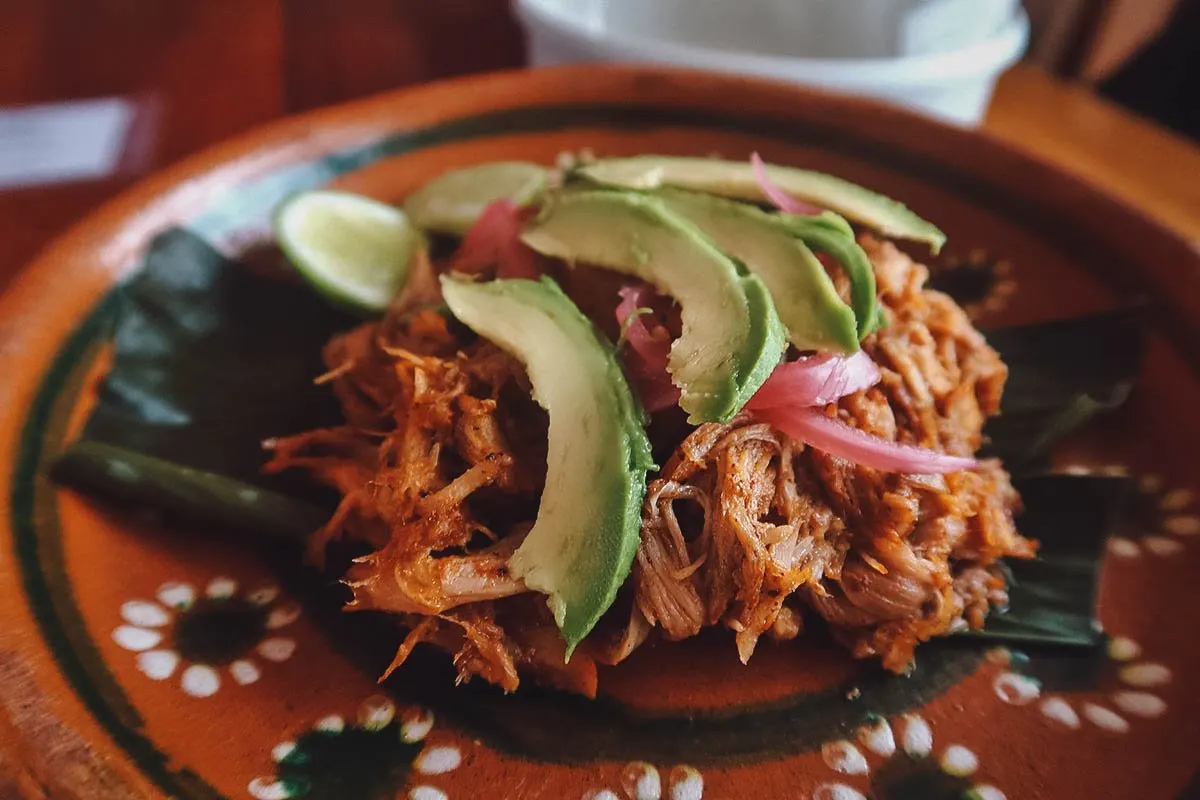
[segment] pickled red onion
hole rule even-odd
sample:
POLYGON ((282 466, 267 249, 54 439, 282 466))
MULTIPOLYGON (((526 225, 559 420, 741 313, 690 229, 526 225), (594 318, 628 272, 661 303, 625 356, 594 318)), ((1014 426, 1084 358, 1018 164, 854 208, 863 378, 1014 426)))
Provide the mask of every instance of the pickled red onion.
POLYGON ((671 339, 665 327, 656 324, 653 333, 647 326, 640 311, 649 293, 647 287, 625 286, 619 290, 621 301, 615 309, 616 319, 622 327, 627 346, 624 355, 625 364, 636 386, 644 408, 651 413, 676 405, 680 396, 679 389, 672 384, 667 367, 671 344, 671 339))
POLYGON ((519 240, 523 222, 522 209, 509 199, 499 199, 488 204, 465 236, 454 258, 452 267, 455 271, 467 273, 478 273, 495 266, 497 278, 538 278, 539 272, 536 254, 519 240))
POLYGON ((836 401, 844 396, 871 387, 881 379, 878 368, 865 352, 859 351, 848 357, 825 354, 805 357, 779 365, 745 406, 749 411, 794 406, 822 406, 836 401))
POLYGON ((975 459, 952 456, 937 451, 882 439, 850 426, 838 419, 827 417, 821 408, 778 407, 757 411, 757 417, 787 435, 816 449, 863 466, 885 471, 915 474, 930 474, 955 472, 973 468, 977 463, 975 459))
POLYGON ((772 180, 767 171, 765 164, 757 152, 753 152, 750 157, 750 161, 753 167, 756 182, 766 198, 780 210, 789 213, 800 215, 817 215, 823 212, 821 208, 795 198, 784 191, 772 180))

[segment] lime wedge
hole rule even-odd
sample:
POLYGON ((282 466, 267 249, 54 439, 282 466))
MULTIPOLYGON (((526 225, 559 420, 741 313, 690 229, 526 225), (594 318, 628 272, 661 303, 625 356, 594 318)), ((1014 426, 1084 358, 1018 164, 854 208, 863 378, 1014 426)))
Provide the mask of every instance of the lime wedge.
POLYGON ((369 198, 340 191, 314 190, 295 195, 282 204, 275 218, 275 231, 280 247, 301 275, 316 289, 335 303, 360 311, 379 312, 384 310, 401 289, 407 276, 410 260, 425 245, 424 238, 401 209, 369 198))
POLYGON ((519 205, 524 205, 540 194, 546 185, 548 172, 544 167, 528 162, 507 161, 486 163, 448 172, 431 181, 406 199, 403 207, 416 225, 423 230, 459 235, 465 234, 474 223, 488 204, 496 200, 509 199, 519 205))

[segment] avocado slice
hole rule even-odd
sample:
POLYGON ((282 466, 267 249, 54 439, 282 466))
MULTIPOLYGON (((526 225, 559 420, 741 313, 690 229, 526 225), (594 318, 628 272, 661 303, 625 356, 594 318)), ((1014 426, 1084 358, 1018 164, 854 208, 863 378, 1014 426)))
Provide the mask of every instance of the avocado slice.
MULTIPOLYGON (((750 163, 705 158, 644 155, 627 158, 603 159, 579 169, 576 174, 598 184, 641 190, 670 186, 760 203, 765 201, 750 163)), ((781 166, 767 166, 769 175, 782 190, 799 199, 834 211, 853 221, 889 236, 927 243, 936 255, 947 238, 937 227, 918 216, 901 203, 834 176, 813 171, 781 166)))
POLYGON ((778 218, 788 229, 811 249, 827 254, 840 264, 851 282, 851 303, 857 322, 858 335, 860 339, 882 326, 884 320, 878 300, 874 270, 866 253, 853 237, 848 237, 842 232, 815 218, 779 213, 778 218))
POLYGON ((422 230, 459 236, 464 235, 492 201, 509 199, 519 206, 534 202, 546 188, 549 171, 540 165, 518 161, 502 161, 485 163, 446 172, 423 186, 405 199, 403 207, 411 220, 422 230))
POLYGON ((627 383, 613 348, 552 280, 499 280, 483 283, 443 275, 441 282, 445 301, 456 318, 524 363, 536 400, 549 414, 547 474, 535 525, 509 561, 509 569, 530 588, 548 595, 548 604, 566 642, 568 656, 610 606, 630 570, 639 541, 647 471, 653 467, 650 444, 645 431, 645 415, 627 383))
POLYGON ((785 333, 773 303, 758 277, 744 273, 696 227, 668 209, 660 198, 634 193, 597 190, 559 193, 521 235, 524 242, 536 251, 571 263, 582 262, 628 274, 649 282, 676 299, 681 307, 682 333, 671 349, 668 368, 681 392, 680 406, 689 413, 690 422, 726 421, 739 411, 779 362, 786 344, 785 333))
POLYGON ((698 227, 726 254, 739 261, 765 284, 788 334, 789 341, 800 350, 827 350, 853 354, 859 347, 855 313, 839 297, 833 282, 816 256, 780 217, 748 204, 682 190, 664 189, 657 193, 669 209, 698 227))
MULTIPOLYGON (((827 227, 835 232, 839 232, 850 238, 855 238, 855 231, 849 222, 842 216, 826 209, 816 216, 800 217, 813 223, 827 227)), ((788 219, 798 215, 793 215, 782 212, 777 212, 777 216, 788 219)))

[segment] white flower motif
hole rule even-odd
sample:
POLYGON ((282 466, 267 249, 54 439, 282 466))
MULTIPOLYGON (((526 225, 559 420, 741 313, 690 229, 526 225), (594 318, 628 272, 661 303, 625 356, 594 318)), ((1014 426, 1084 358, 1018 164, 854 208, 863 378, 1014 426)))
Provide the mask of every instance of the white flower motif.
POLYGON ((922 758, 927 756, 932 752, 933 742, 932 729, 924 718, 916 714, 907 714, 902 718, 905 724, 902 740, 904 752, 912 758, 922 758))
POLYGON ((428 775, 439 775, 455 770, 462 764, 462 754, 456 746, 439 746, 425 749, 414 762, 414 767, 418 772, 428 775))
MULTIPOLYGON (((434 716, 426 709, 412 709, 399 716, 396 706, 390 698, 372 695, 360 704, 356 719, 350 721, 338 714, 329 715, 318 720, 295 740, 284 740, 271 749, 271 760, 278 765, 303 766, 313 755, 303 748, 314 746, 306 734, 316 730, 328 735, 339 735, 349 729, 396 737, 401 743, 412 744, 423 741, 434 726, 434 716)), ((462 765, 463 757, 458 747, 450 744, 423 747, 412 762, 413 772, 422 776, 438 776, 454 771, 462 765)), ((257 800, 288 800, 297 796, 291 784, 277 777, 257 777, 248 783, 247 792, 257 800)), ((407 788, 404 794, 396 793, 397 798, 405 797, 409 800, 449 800, 444 790, 427 783, 421 783, 407 788)), ((395 787, 397 792, 405 791, 400 787, 395 787)))
POLYGON ((972 751, 960 745, 951 745, 943 752, 940 763, 944 771, 948 774, 960 777, 964 777, 975 772, 979 765, 978 758, 972 751))
POLYGON ((448 800, 448 795, 441 790, 431 786, 421 785, 411 789, 408 795, 409 800, 448 800))
POLYGON ((665 782, 665 794, 663 777, 658 768, 647 762, 638 762, 627 763, 621 772, 621 792, 608 788, 592 789, 583 794, 582 800, 703 800, 704 788, 703 776, 696 768, 686 765, 678 765, 671 768, 665 782))
POLYGON ((896 750, 896 742, 891 726, 883 718, 862 726, 858 729, 857 736, 860 743, 868 750, 885 758, 890 758, 896 750))
POLYGON ((360 707, 359 725, 364 729, 371 731, 382 731, 395 720, 396 710, 394 703, 387 698, 380 696, 373 696, 366 699, 360 707))
POLYGON ((424 710, 419 710, 406 715, 401 723, 400 736, 405 743, 413 743, 423 740, 433 727, 434 719, 432 712, 424 710))
POLYGON ((294 653, 296 646, 295 640, 284 637, 273 637, 262 641, 257 645, 257 650, 262 657, 274 662, 282 662, 288 660, 294 653))
MULTIPOLYGON (((1140 557, 1145 553, 1152 556, 1165 558, 1175 556, 1185 551, 1185 538, 1200 535, 1200 516, 1194 508, 1195 492, 1185 488, 1166 489, 1163 480, 1159 475, 1142 475, 1137 481, 1136 490, 1130 504, 1131 520, 1136 536, 1113 535, 1107 543, 1108 552, 1117 558, 1128 559, 1140 557)), ((1129 476, 1128 468, 1120 465, 1110 465, 1097 467, 1074 465, 1064 469, 1069 474, 1095 474, 1119 476, 1129 476)))
POLYGON ((1119 676, 1123 683, 1137 687, 1157 687, 1165 685, 1171 681, 1171 671, 1164 665, 1153 663, 1140 663, 1125 667, 1120 671, 1119 676))
POLYGON ((267 661, 282 662, 291 657, 297 645, 294 639, 278 635, 262 638, 266 631, 275 631, 296 621, 301 613, 298 605, 276 605, 280 591, 274 586, 265 586, 239 596, 237 582, 224 576, 214 578, 205 586, 202 595, 189 583, 170 582, 158 587, 154 600, 132 599, 122 604, 119 612, 124 623, 113 629, 112 638, 120 647, 135 653, 137 669, 153 681, 165 681, 179 673, 179 684, 185 694, 197 698, 209 697, 219 692, 225 670, 235 684, 245 686, 261 679, 262 670, 252 655, 255 650, 267 661))
POLYGON ((866 775, 869 771, 869 765, 864 755, 855 745, 847 740, 837 740, 823 744, 821 750, 823 762, 831 769, 842 774, 855 775, 866 775))
POLYGON ((668 779, 669 791, 669 800, 702 800, 704 784, 702 774, 696 769, 689 766, 677 766, 672 769, 668 779))
POLYGON ((1093 703, 1084 703, 1082 709, 1084 717, 1099 729, 1116 733, 1126 733, 1130 728, 1129 724, 1124 718, 1107 708, 1093 703))
POLYGON ((1026 676, 1010 672, 1002 672, 993 682, 993 688, 998 697, 1004 702, 1013 705, 1022 706, 1034 702, 1040 695, 1040 686, 1038 682, 1026 676))
POLYGON ((852 787, 838 783, 827 783, 819 786, 813 795, 813 800, 866 800, 866 796, 852 787))
POLYGON ((626 766, 623 775, 623 784, 626 794, 633 800, 660 800, 662 793, 661 779, 658 770, 651 764, 644 762, 633 762, 626 766))
POLYGON ((1108 652, 1109 656, 1112 660, 1124 662, 1130 661, 1141 655, 1141 647, 1133 640, 1127 637, 1118 636, 1112 638, 1108 644, 1108 652))
POLYGON ((978 785, 972 788, 970 795, 971 800, 1006 800, 1006 795, 994 786, 988 785, 978 785))
POLYGON ((261 676, 261 671, 254 661, 247 659, 237 659, 229 665, 229 671, 236 682, 240 685, 247 685, 256 682, 261 676))
MULTIPOLYGON (((1002 672, 993 680, 993 687, 998 698, 1009 705, 1022 706, 1037 703, 1038 711, 1054 726, 1064 730, 1080 730, 1085 721, 1108 733, 1125 734, 1132 728, 1129 721, 1121 714, 1146 719, 1159 717, 1168 711, 1166 701, 1149 690, 1162 687, 1170 683, 1172 676, 1170 669, 1164 665, 1148 661, 1137 661, 1144 649, 1137 642, 1125 636, 1116 636, 1109 640, 1107 654, 1113 665, 1122 664, 1116 671, 1116 678, 1128 688, 1113 691, 1109 697, 1116 710, 1096 702, 1081 702, 1077 708, 1065 697, 1054 695, 1042 697, 1040 684, 1030 677, 1007 671, 1002 672)), ((995 663, 1008 666, 1011 654, 1000 648, 998 654, 990 659, 995 663)))
POLYGON ((257 800, 287 800, 292 797, 292 793, 283 782, 260 778, 254 778, 248 785, 248 790, 251 796, 257 800))
POLYGON ((277 763, 281 762, 289 756, 296 748, 296 743, 293 741, 284 741, 274 747, 271 752, 272 760, 277 763))
MULTIPOLYGON (((908 713, 895 720, 895 727, 885 719, 874 720, 860 727, 855 735, 866 752, 845 738, 825 743, 821 749, 823 761, 833 771, 852 778, 871 774, 873 758, 886 762, 896 756, 918 761, 928 758, 934 753, 933 731, 928 721, 918 714, 908 713)), ((959 778, 972 777, 980 768, 979 756, 965 746, 955 743, 946 746, 936 760, 929 762, 946 774, 959 778)), ((866 800, 867 796, 862 789, 840 780, 821 783, 812 794, 813 800, 866 800)), ((1004 794, 994 787, 986 784, 978 784, 971 787, 966 796, 989 800, 1003 800, 1004 794)))
POLYGON ((194 697, 209 697, 216 693, 220 686, 220 675, 213 667, 203 664, 194 664, 187 667, 182 674, 181 685, 184 692, 194 697))
POLYGON ((329 715, 317 721, 315 725, 315 729, 329 733, 341 733, 345 728, 345 719, 339 715, 329 715))
POLYGON ((1081 725, 1079 716, 1072 706, 1061 697, 1047 697, 1040 705, 1040 711, 1047 718, 1071 730, 1079 729, 1081 725))
POLYGON ((1119 709, 1130 715, 1146 718, 1152 718, 1160 716, 1167 710, 1166 702, 1157 696, 1147 692, 1133 691, 1120 691, 1113 695, 1112 700, 1119 709))

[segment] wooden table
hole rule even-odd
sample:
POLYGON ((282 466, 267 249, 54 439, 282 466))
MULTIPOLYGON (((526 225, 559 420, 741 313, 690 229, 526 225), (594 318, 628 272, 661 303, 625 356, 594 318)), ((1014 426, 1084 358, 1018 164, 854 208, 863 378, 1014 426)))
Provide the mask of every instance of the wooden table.
MULTIPOLYGON (((521 64, 522 39, 505 0, 121 0, 0 0, 0 106, 110 95, 130 95, 148 99, 160 112, 156 140, 142 171, 158 168, 202 147, 282 115, 443 76, 521 64)), ((1064 85, 1030 68, 1016 68, 1002 80, 984 129, 1105 187, 1194 240, 1200 240, 1200 149, 1099 99, 1083 89, 1064 85)), ((0 290, 52 236, 139 177, 133 174, 94 182, 0 192, 0 290)))
POLYGON ((983 129, 1015 147, 1030 152, 1101 187, 1153 217, 1200 246, 1200 146, 1101 99, 1083 87, 1065 84, 1037 70, 1018 66, 1001 79, 983 129))

